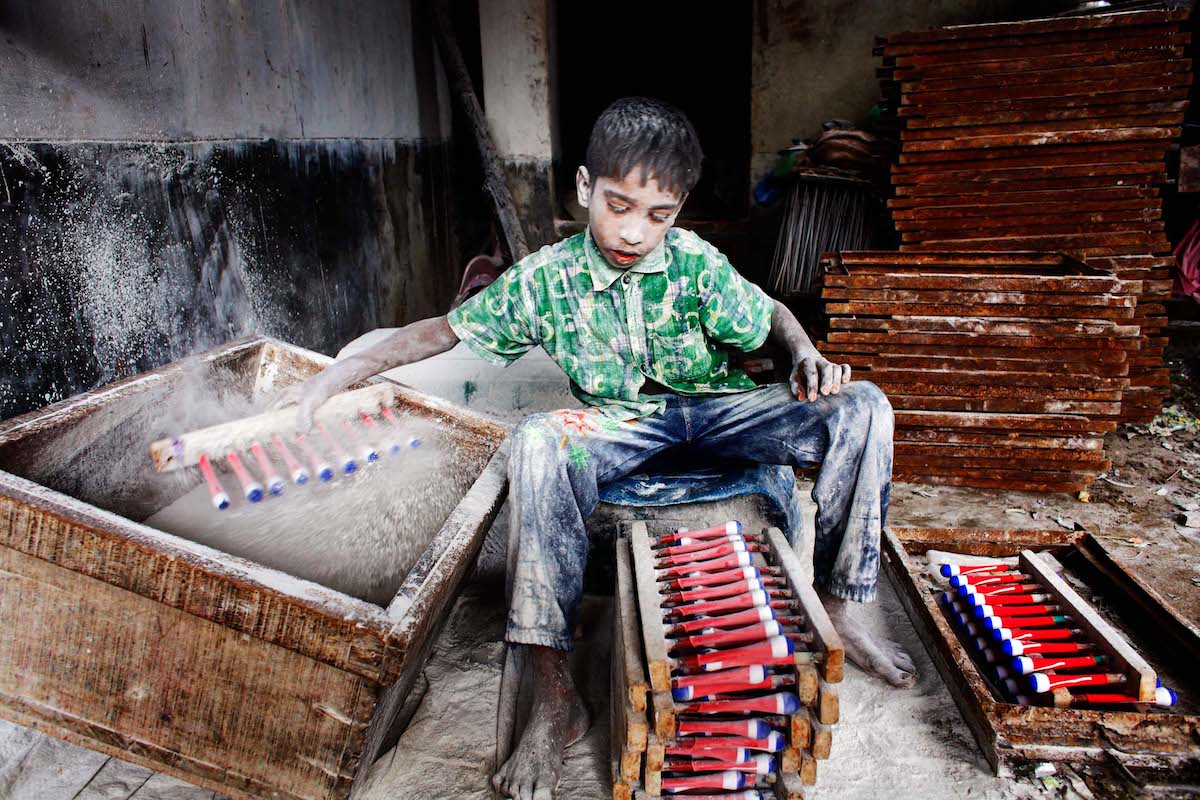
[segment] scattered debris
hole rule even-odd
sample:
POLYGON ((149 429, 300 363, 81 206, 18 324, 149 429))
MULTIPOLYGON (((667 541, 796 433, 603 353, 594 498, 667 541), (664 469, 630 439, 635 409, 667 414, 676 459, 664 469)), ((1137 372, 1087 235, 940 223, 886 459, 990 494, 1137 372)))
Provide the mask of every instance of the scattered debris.
POLYGON ((924 497, 929 498, 937 497, 936 493, 923 489, 913 489, 913 494, 924 497))

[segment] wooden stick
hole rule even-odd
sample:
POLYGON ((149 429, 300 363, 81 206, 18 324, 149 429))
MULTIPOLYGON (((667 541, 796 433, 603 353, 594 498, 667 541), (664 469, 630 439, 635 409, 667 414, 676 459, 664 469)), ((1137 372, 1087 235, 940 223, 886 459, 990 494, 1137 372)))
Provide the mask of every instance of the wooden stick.
MULTIPOLYGON (((197 464, 201 455, 246 450, 254 443, 278 432, 295 432, 299 407, 291 406, 286 408, 182 434, 175 437, 157 440, 150 445, 151 457, 158 472, 169 472, 197 464)), ((317 411, 314 418, 314 423, 337 422, 357 418, 360 413, 374 413, 383 406, 389 407, 395 404, 397 398, 396 385, 388 383, 378 383, 334 396, 317 411)))
POLYGON ((766 538, 795 596, 800 603, 814 636, 814 649, 824 653, 820 666, 821 675, 828 683, 839 683, 844 677, 844 649, 839 635, 834 628, 810 581, 805 579, 802 566, 786 538, 778 528, 771 527, 766 530, 766 538))

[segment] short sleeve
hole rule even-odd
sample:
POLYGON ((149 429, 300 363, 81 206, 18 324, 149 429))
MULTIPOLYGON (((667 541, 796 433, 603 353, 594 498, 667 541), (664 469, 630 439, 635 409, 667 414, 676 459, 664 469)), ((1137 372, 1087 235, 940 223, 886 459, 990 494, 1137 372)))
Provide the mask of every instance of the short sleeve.
POLYGON ((536 268, 524 263, 518 263, 508 269, 488 287, 450 312, 447 321, 455 333, 476 355, 492 364, 506 366, 538 344, 536 307, 529 284, 531 272, 536 268))
POLYGON ((762 289, 739 274, 720 251, 705 242, 701 254, 703 259, 698 280, 701 302, 700 319, 709 339, 749 352, 762 346, 770 332, 774 303, 762 289))

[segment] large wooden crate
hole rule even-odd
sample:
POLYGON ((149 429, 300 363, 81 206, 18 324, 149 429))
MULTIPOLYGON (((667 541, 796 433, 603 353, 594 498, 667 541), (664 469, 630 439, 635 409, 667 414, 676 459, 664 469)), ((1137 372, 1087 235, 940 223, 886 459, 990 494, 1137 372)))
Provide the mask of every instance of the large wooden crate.
POLYGON ((1093 536, 1079 531, 891 528, 883 536, 885 563, 896 583, 901 600, 988 761, 999 774, 1032 762, 1048 761, 1106 766, 1142 782, 1200 784, 1200 709, 1200 631, 1171 611, 1156 591, 1116 562, 1093 536), (1013 705, 994 689, 938 606, 937 593, 925 578, 922 561, 929 549, 979 556, 1010 557, 1024 550, 1049 553, 1063 565, 1064 574, 1096 594, 1108 622, 1116 627, 1180 697, 1177 707, 1127 710, 1013 705))
POLYGON ((0 424, 0 626, 0 716, 129 761, 168 773, 234 798, 343 798, 352 796, 354 782, 398 735, 394 723, 456 594, 507 491, 502 425, 404 387, 399 390, 401 410, 439 421, 478 475, 385 608, 147 527, 138 522, 190 488, 182 482, 140 487, 106 486, 100 455, 125 442, 138 450, 129 457, 145 458, 156 408, 198 370, 220 370, 251 395, 261 395, 320 371, 330 359, 268 338, 249 338, 0 424))

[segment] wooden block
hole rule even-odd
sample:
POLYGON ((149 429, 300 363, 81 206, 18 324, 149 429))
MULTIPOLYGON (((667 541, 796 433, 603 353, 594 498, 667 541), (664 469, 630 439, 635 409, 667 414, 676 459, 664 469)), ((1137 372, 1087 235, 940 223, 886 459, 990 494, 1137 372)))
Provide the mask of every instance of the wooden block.
POLYGON ((801 784, 805 786, 811 786, 816 783, 817 773, 817 763, 814 757, 808 751, 801 751, 800 755, 801 759, 800 767, 797 771, 801 784))
POLYGON ((778 770, 782 773, 797 773, 801 765, 801 756, 802 748, 792 745, 783 749, 778 756, 778 770))
POLYGON ((1157 684, 1157 674, 1125 639, 1047 565, 1038 554, 1030 550, 1023 550, 1020 554, 1020 566, 1051 594, 1070 610, 1070 616, 1088 635, 1088 639, 1107 653, 1112 661, 1112 667, 1102 670, 1106 672, 1120 672, 1127 675, 1131 690, 1136 693, 1142 701, 1154 702, 1157 684))
POLYGON ((674 701, 670 693, 654 692, 652 703, 653 729, 657 737, 664 740, 673 739, 676 733, 676 722, 674 701))
POLYGON ((832 737, 832 726, 814 718, 809 710, 811 728, 812 732, 810 751, 815 759, 822 760, 828 759, 831 753, 832 737))
POLYGON ((644 715, 647 709, 647 698, 650 688, 646 673, 641 635, 639 629, 637 603, 632 563, 628 540, 623 538, 617 542, 617 589, 614 612, 620 622, 613 636, 620 634, 623 650, 623 693, 628 699, 632 710, 644 715))
POLYGON ((797 694, 801 703, 806 706, 813 706, 817 700, 820 676, 816 667, 811 664, 798 664, 796 668, 797 678, 797 694))
POLYGON ((837 723, 840 713, 838 691, 836 685, 821 680, 817 705, 817 719, 828 726, 837 723))
POLYGON ((632 524, 630 541, 633 558, 634 575, 644 651, 650 685, 655 692, 669 694, 671 689, 670 678, 670 663, 660 605, 660 597, 656 579, 654 561, 649 535, 644 522, 638 521, 632 524))
POLYGON ((799 602, 814 637, 813 646, 822 656, 820 671, 824 680, 830 683, 840 683, 844 674, 844 649, 839 635, 834 628, 810 581, 805 579, 805 571, 786 538, 778 528, 771 527, 765 530, 766 541, 771 547, 794 595, 799 602))
POLYGON ((790 727, 790 742, 792 746, 799 748, 809 748, 812 738, 814 717, 807 711, 802 711, 789 717, 790 727))
POLYGON ((644 786, 647 794, 651 797, 659 797, 662 793, 662 770, 665 758, 665 744, 653 736, 648 744, 645 762, 644 786))
POLYGON ((633 793, 630 785, 624 783, 614 782, 612 796, 613 800, 632 800, 633 796, 633 793))

